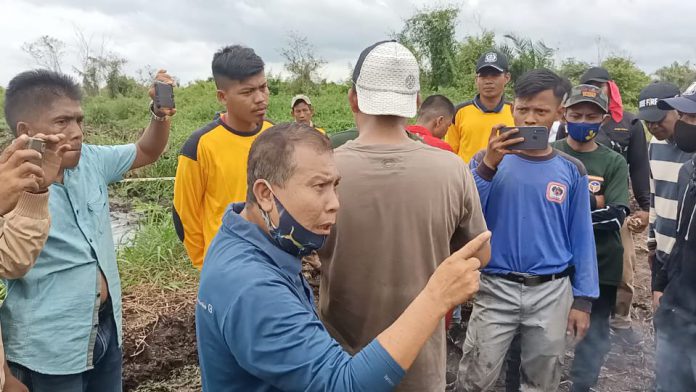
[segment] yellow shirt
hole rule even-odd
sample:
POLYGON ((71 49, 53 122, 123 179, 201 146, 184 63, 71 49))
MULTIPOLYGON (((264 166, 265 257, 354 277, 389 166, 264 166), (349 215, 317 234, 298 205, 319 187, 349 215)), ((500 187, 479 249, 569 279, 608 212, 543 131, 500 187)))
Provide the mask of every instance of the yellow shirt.
POLYGON ((473 100, 465 102, 457 106, 454 122, 449 128, 444 140, 449 143, 455 153, 468 163, 473 156, 478 152, 487 147, 492 127, 498 124, 504 124, 507 126, 514 126, 514 120, 512 116, 512 105, 503 99, 497 107, 489 111, 480 102, 478 94, 473 100))
POLYGON ((179 156, 174 189, 174 221, 177 234, 182 241, 193 264, 197 268, 201 270, 205 253, 210 243, 220 227, 223 214, 230 203, 246 201, 247 187, 247 162, 249 151, 253 142, 260 133, 271 127, 272 123, 265 121, 253 133, 242 133, 233 129, 224 123, 221 117, 193 133, 183 146, 179 156))

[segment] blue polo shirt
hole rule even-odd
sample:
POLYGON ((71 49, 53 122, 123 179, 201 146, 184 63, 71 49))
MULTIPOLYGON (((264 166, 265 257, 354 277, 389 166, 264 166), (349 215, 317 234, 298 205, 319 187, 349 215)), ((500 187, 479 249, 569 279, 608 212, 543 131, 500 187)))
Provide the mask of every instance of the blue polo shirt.
POLYGON ((251 392, 258 391, 391 391, 401 380, 405 373, 379 343, 376 339, 354 356, 348 355, 329 334, 319 319, 314 307, 312 291, 301 274, 301 260, 277 248, 260 228, 239 215, 245 205, 233 204, 224 215, 221 228, 209 247, 202 271, 196 309, 196 329, 203 390, 212 392, 239 391, 251 392))
POLYGON ((122 311, 121 304, 121 288, 109 215, 108 184, 121 180, 123 175, 131 168, 136 156, 135 144, 116 146, 98 146, 83 144, 79 166, 64 172, 63 184, 52 184, 49 189, 49 206, 51 225, 47 241, 33 268, 23 278, 9 281, 6 301, 0 309, 0 316, 7 360, 20 364, 36 372, 52 375, 78 374, 93 368, 93 353, 98 327, 98 312, 101 300, 99 270, 103 272, 108 285, 120 345, 122 341, 121 330, 122 311))

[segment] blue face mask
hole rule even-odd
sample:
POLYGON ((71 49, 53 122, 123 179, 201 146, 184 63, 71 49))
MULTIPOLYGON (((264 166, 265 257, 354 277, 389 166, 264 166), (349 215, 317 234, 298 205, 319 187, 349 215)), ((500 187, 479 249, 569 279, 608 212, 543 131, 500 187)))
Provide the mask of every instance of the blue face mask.
POLYGON ((292 255, 298 257, 304 257, 321 248, 326 241, 327 235, 319 235, 310 231, 303 226, 289 213, 278 199, 273 195, 274 200, 278 209, 279 217, 278 227, 273 224, 267 212, 261 210, 262 215, 270 234, 272 240, 279 248, 292 255))
POLYGON ((575 140, 582 143, 591 141, 597 136, 601 123, 579 123, 567 122, 566 127, 569 136, 575 140))

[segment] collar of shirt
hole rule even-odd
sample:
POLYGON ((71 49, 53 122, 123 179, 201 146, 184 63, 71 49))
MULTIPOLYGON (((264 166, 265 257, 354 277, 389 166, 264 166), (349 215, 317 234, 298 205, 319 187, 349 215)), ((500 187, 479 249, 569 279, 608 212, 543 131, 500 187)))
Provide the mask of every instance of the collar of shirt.
POLYGON ((474 99, 473 101, 475 106, 480 110, 485 113, 497 113, 501 112, 504 107, 505 103, 505 97, 503 96, 497 106, 491 110, 486 109, 486 108, 482 103, 480 99, 480 94, 477 94, 474 99))
POLYGON ((270 260, 279 268, 293 278, 297 276, 301 271, 301 260, 282 250, 275 245, 267 234, 257 225, 244 219, 240 214, 244 208, 245 203, 234 203, 229 207, 224 216, 221 229, 230 234, 250 243, 269 256, 270 260))
POLYGON ((426 128, 422 126, 418 125, 412 125, 407 127, 406 126, 406 130, 412 133, 414 133, 423 136, 434 137, 430 131, 426 128))

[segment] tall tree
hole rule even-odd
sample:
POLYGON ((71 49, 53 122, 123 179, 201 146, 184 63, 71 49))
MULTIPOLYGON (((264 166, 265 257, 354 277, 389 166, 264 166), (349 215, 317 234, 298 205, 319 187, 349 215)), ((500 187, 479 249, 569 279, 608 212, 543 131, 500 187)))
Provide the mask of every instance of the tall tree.
POLYGON ((620 57, 615 55, 607 58, 601 65, 607 69, 612 78, 620 88, 623 103, 628 108, 633 111, 637 108, 638 98, 641 89, 645 87, 652 80, 646 73, 636 66, 635 62, 630 58, 620 57))
POLYGON ((682 90, 688 88, 692 83, 696 82, 696 68, 688 61, 682 64, 676 61, 670 65, 662 67, 655 72, 657 79, 661 81, 674 83, 676 85, 682 90))
POLYGON ((457 45, 455 37, 455 27, 459 9, 451 6, 437 8, 420 11, 406 21, 403 29, 397 36, 398 41, 413 50, 421 65, 425 81, 430 89, 435 90, 441 87, 452 85, 455 69, 455 63, 454 59, 457 45))
POLYGON ((574 58, 567 58, 562 61, 560 66, 557 70, 560 75, 565 77, 569 79, 573 85, 578 84, 582 75, 586 71, 591 67, 587 62, 581 61, 574 58))
POLYGON ((287 45, 280 50, 280 54, 285 58, 284 66, 291 75, 292 83, 292 88, 294 93, 304 93, 314 90, 315 86, 315 81, 318 77, 318 71, 321 66, 327 62, 315 55, 315 47, 309 41, 307 37, 302 36, 295 32, 289 32, 287 39, 287 45))
POLYGON ((530 70, 540 68, 553 68, 553 56, 555 50, 547 45, 542 41, 534 41, 531 39, 522 37, 512 34, 505 34, 506 41, 499 45, 499 50, 507 55, 510 63, 510 71, 513 83, 523 74, 530 70))
POLYGON ((44 35, 31 42, 25 42, 22 46, 22 50, 31 56, 39 66, 57 72, 61 72, 61 68, 62 58, 65 53, 65 43, 59 39, 46 35, 44 35))

